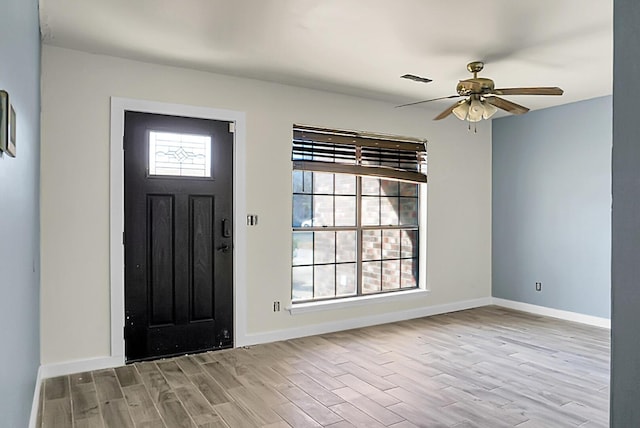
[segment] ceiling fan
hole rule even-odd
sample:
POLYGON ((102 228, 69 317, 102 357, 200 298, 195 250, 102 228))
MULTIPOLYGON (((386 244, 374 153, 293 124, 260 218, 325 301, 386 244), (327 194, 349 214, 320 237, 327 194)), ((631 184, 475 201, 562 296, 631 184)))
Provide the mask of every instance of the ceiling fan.
MULTIPOLYGON (((496 113, 497 109, 501 109, 513 114, 523 114, 529 111, 528 108, 499 97, 496 95, 563 95, 563 90, 558 87, 528 87, 496 89, 493 80, 476 76, 484 68, 484 63, 480 61, 474 61, 467 64, 467 70, 473 74, 473 78, 460 80, 456 87, 457 95, 453 95, 405 104, 396 107, 404 107, 439 100, 466 97, 456 102, 433 119, 441 120, 453 113, 459 119, 471 122, 477 122, 483 119, 488 119, 496 113)), ((404 75, 403 78, 427 83, 431 80, 412 75, 404 75)))

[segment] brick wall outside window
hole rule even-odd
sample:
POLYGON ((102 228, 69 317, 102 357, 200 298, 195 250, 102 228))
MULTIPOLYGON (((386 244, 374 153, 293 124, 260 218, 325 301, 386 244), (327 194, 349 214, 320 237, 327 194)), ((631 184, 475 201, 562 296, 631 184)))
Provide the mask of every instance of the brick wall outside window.
POLYGON ((418 287, 418 184, 350 175, 303 171, 293 171, 293 212, 292 301, 297 302, 384 292, 418 287), (358 279, 358 262, 361 267, 361 277, 358 279), (360 240, 360 254, 356 251, 360 240), (358 197, 360 201, 360 209, 358 213, 358 197))

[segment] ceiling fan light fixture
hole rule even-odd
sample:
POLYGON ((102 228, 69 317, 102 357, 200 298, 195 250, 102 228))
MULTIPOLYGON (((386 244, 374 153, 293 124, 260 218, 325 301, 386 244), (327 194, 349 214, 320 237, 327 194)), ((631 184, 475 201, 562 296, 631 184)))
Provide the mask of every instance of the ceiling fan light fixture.
POLYGON ((482 114, 483 119, 488 119, 492 117, 497 111, 497 107, 496 107, 485 100, 485 101, 482 102, 484 108, 483 115, 482 114))
POLYGON ((460 103, 457 107, 452 110, 452 113, 461 120, 466 120, 467 116, 469 112, 469 101, 465 101, 460 103))
POLYGON ((478 98, 471 99, 468 114, 468 122, 478 122, 483 119, 483 115, 485 110, 481 102, 478 98))

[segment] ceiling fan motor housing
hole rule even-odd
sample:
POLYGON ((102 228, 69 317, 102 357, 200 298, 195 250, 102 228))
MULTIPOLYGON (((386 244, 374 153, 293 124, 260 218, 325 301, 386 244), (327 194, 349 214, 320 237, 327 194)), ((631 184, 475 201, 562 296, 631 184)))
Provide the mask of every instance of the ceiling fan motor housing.
POLYGON ((462 96, 466 96, 472 94, 480 94, 482 95, 490 93, 494 91, 495 87, 493 80, 486 78, 473 78, 471 79, 461 80, 457 85, 456 89, 458 94, 462 96))

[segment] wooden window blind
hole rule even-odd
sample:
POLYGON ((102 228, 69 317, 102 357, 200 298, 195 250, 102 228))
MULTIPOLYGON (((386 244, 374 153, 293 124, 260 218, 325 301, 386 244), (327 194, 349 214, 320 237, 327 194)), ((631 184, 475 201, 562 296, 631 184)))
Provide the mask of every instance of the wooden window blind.
POLYGON ((427 183, 426 166, 426 141, 403 137, 394 137, 378 134, 368 134, 351 131, 329 129, 299 125, 293 125, 293 136, 292 159, 294 169, 320 172, 339 173, 378 177, 416 183, 427 183))

